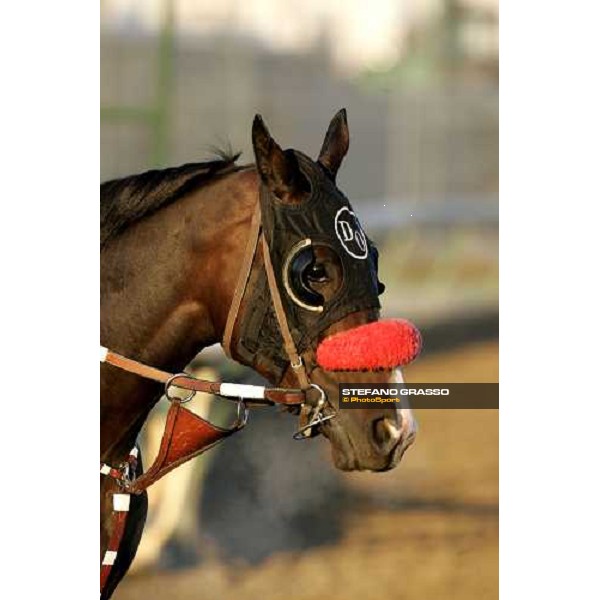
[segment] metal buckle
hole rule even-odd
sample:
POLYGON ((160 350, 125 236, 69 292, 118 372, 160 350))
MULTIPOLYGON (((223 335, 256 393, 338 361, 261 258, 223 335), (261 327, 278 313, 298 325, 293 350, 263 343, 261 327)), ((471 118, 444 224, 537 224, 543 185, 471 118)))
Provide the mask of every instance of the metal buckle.
POLYGON ((126 490, 130 488, 133 484, 137 478, 135 470, 129 462, 124 462, 119 466, 118 470, 121 476, 120 478, 114 478, 120 488, 126 490))
POLYGON ((241 429, 247 424, 249 415, 249 409, 245 402, 243 398, 240 398, 237 404, 237 415, 236 420, 233 427, 236 429, 241 429))
POLYGON ((316 389, 319 393, 320 395, 315 407, 314 408, 319 411, 321 410, 325 403, 326 399, 326 395, 322 387, 316 384, 312 383, 310 383, 310 387, 316 389))
POLYGON ((311 435, 312 428, 320 425, 334 418, 338 414, 334 411, 331 415, 323 416, 322 413, 326 400, 326 395, 323 389, 318 384, 311 383, 310 387, 317 389, 320 394, 320 396, 315 406, 307 405, 312 409, 309 422, 304 426, 298 429, 293 435, 293 439, 299 441, 308 439, 311 435))
POLYGON ((293 439, 299 441, 309 439, 312 428, 316 426, 320 425, 334 418, 336 415, 334 414, 323 416, 319 413, 313 416, 308 424, 303 427, 298 429, 293 435, 293 439))
MULTIPOLYGON (((172 402, 177 401, 184 404, 190 401, 196 395, 196 391, 192 390, 188 390, 189 394, 185 397, 181 398, 177 396, 172 396, 168 393, 171 386, 178 387, 172 383, 176 378, 181 377, 190 377, 185 373, 179 373, 172 376, 166 381, 165 386, 165 390, 164 394, 168 401, 172 402)), ((185 389, 184 387, 179 389, 185 389)))

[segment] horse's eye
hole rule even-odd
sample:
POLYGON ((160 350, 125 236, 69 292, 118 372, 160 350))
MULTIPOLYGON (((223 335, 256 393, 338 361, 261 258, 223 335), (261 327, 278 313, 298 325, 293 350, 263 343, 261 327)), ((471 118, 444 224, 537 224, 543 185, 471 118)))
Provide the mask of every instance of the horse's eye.
POLYGON ((307 269, 305 273, 306 278, 313 283, 325 283, 329 279, 327 275, 327 271, 324 265, 320 263, 313 262, 307 269))

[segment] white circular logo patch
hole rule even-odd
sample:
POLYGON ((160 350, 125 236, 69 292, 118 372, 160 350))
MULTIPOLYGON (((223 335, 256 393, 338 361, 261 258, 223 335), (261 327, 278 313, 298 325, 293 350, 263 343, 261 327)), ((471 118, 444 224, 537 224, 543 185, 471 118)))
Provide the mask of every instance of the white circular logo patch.
POLYGON ((348 207, 344 207, 338 210, 335 219, 335 232, 342 245, 348 254, 358 259, 365 259, 368 254, 368 247, 365 234, 362 229, 359 222, 354 213, 348 207))

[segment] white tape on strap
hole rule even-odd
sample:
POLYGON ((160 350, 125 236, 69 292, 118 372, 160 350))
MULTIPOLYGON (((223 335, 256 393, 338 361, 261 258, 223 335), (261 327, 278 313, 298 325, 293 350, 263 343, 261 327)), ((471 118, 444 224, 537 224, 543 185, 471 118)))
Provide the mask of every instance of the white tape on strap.
POLYGON ((105 362, 107 357, 108 352, 108 348, 101 346, 100 347, 100 362, 105 362))
POLYGON ((115 561, 117 556, 117 552, 113 551, 107 550, 104 556, 102 563, 104 565, 113 565, 115 561))
POLYGON ((263 386, 248 385, 228 383, 222 383, 220 386, 220 395, 231 397, 236 397, 248 399, 263 399, 265 396, 265 387, 263 386))
POLYGON ((113 509, 116 511, 126 512, 129 511, 130 501, 130 494, 121 494, 117 493, 113 495, 113 509))

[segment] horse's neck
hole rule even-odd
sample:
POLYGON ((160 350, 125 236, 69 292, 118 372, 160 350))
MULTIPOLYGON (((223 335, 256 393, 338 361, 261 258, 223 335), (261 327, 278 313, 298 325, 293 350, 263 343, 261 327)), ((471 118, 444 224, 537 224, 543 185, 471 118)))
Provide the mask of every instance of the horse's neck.
MULTIPOLYGON (((161 210, 131 227, 106 247, 101 256, 101 343, 112 350, 154 366, 175 372, 181 371, 199 351, 221 339, 245 244, 246 233, 256 200, 255 176, 251 172, 241 170, 161 210)), ((101 382, 101 427, 102 451, 111 455, 126 452, 135 439, 149 411, 160 396, 161 387, 103 364, 101 382)))

